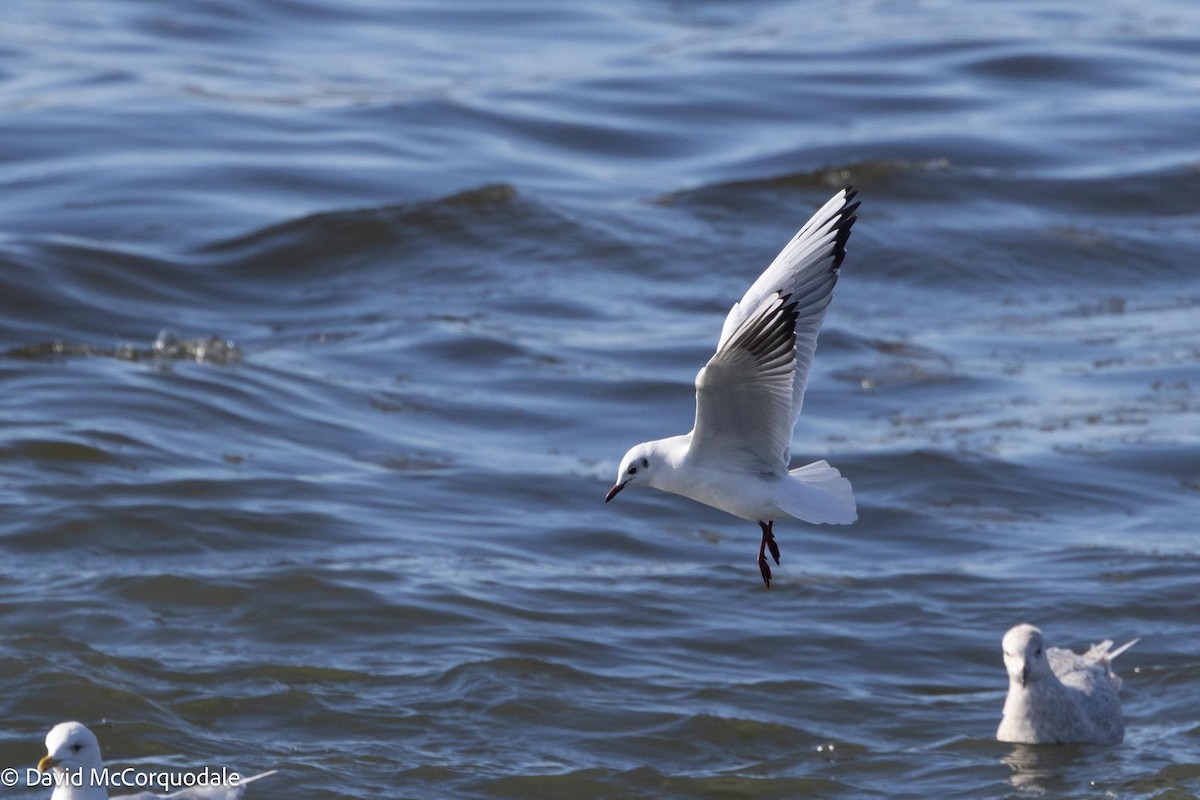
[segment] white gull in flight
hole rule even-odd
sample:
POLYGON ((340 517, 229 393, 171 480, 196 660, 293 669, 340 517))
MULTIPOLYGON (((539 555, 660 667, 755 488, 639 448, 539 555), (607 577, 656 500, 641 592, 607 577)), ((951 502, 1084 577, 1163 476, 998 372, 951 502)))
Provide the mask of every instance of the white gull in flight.
POLYGON ((772 575, 766 556, 767 548, 778 565, 779 550, 773 534, 773 521, 790 516, 811 523, 849 524, 858 518, 850 482, 824 460, 789 470, 792 433, 799 416, 821 324, 830 303, 858 206, 853 186, 838 192, 806 223, 727 315, 713 356, 696 376, 696 419, 691 433, 638 444, 623 457, 616 483, 605 497, 607 503, 628 485, 642 484, 689 498, 759 524, 762 532, 758 561, 763 580, 769 588, 772 575))
POLYGON ((999 741, 1028 744, 1114 744, 1123 741, 1124 727, 1118 693, 1122 681, 1111 669, 1111 661, 1139 640, 1133 640, 1113 650, 1109 639, 1080 654, 1058 648, 1046 648, 1041 630, 1032 625, 1022 624, 1009 629, 1002 641, 1004 660, 1009 676, 1009 689, 996 737, 999 741))

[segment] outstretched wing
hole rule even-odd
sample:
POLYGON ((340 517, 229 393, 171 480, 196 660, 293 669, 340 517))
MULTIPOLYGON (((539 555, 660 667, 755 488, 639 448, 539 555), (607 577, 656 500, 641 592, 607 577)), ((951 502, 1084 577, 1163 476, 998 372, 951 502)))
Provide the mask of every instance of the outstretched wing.
POLYGON ((695 425, 691 435, 690 456, 697 460, 752 472, 776 472, 786 468, 792 431, 791 413, 796 352, 797 303, 776 293, 766 298, 743 324, 727 337, 696 378, 697 406, 695 425))
POLYGON ((795 352, 790 401, 789 439, 800 414, 808 377, 816 346, 818 332, 831 299, 840 266, 845 256, 845 248, 860 202, 852 202, 857 192, 851 185, 835 195, 811 217, 727 315, 717 349, 719 354, 740 329, 757 314, 765 301, 774 295, 789 298, 788 302, 795 304, 795 352))

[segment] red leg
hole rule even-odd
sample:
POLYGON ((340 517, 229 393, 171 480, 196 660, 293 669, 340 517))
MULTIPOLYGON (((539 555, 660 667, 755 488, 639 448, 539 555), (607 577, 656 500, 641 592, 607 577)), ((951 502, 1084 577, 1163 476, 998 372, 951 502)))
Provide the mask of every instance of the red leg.
POLYGON ((768 547, 777 565, 780 563, 779 550, 772 531, 773 521, 759 521, 762 532, 762 538, 758 558, 758 564, 765 584, 769 588, 772 575, 765 553, 768 547))
POLYGON ((765 533, 767 547, 777 565, 780 563, 780 550, 773 534, 773 521, 768 521, 765 533))

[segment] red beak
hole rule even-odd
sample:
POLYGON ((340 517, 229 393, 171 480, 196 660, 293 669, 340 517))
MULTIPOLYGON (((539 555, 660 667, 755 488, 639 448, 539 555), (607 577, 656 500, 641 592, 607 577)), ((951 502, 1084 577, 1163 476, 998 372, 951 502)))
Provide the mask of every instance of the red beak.
POLYGON ((628 482, 623 482, 615 485, 610 489, 605 498, 606 503, 612 500, 625 486, 628 482))

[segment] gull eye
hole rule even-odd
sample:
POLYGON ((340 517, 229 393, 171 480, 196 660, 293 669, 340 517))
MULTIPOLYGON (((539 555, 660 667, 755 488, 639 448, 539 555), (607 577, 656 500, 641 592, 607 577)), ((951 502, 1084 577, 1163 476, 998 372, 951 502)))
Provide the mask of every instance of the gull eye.
POLYGON ((82 751, 83 747, 82 743, 76 743, 72 745, 72 751, 76 752, 82 751))
POLYGON ((1042 654, 1042 649, 1040 646, 1035 652, 1035 656, 1040 657, 1042 654))
POLYGON ((628 470, 627 469, 627 473, 631 475, 636 474, 638 470, 637 466, 630 466, 628 470))

